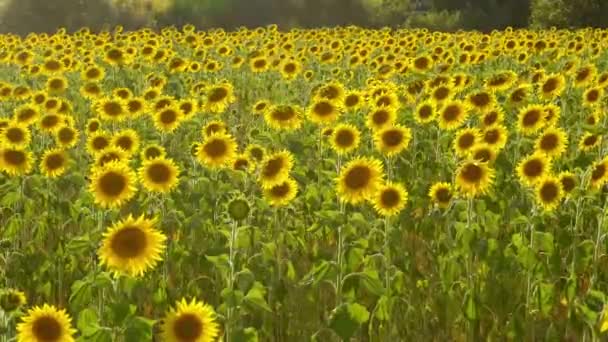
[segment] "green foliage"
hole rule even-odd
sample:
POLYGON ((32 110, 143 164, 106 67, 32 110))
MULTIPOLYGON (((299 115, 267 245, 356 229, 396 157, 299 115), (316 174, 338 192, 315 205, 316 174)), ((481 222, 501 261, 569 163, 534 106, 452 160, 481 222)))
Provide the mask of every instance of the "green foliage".
POLYGON ((418 13, 409 16, 405 22, 404 26, 414 28, 426 28, 435 31, 446 31, 444 32, 456 31, 462 24, 462 19, 460 11, 452 11, 444 10, 442 11, 433 11, 418 13))
POLYGON ((605 18, 608 14, 608 2, 601 0, 533 0, 531 6, 531 26, 540 28, 553 26, 558 27, 606 27, 606 22, 605 18))

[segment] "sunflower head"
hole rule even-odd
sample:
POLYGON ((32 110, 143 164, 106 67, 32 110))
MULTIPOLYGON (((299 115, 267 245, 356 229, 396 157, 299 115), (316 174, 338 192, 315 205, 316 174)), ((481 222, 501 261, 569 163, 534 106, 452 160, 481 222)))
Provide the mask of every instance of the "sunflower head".
POLYGON ((431 201, 441 208, 448 208, 454 196, 453 188, 451 184, 443 182, 439 182, 432 185, 429 191, 429 196, 431 199, 431 201))
POLYGON ((389 183, 380 185, 372 201, 375 210, 382 216, 393 216, 399 214, 407 204, 408 194, 405 188, 400 183, 389 183))
POLYGON ((157 144, 151 144, 142 149, 141 158, 143 160, 148 160, 157 158, 161 157, 161 158, 165 156, 166 154, 165 148, 157 144))
POLYGON ((352 160, 342 168, 337 179, 337 192, 340 199, 348 203, 357 204, 372 197, 376 192, 383 177, 383 168, 381 162, 376 159, 367 158, 363 157, 359 157, 352 160))
POLYGON ((163 321, 162 328, 163 339, 167 341, 215 341, 219 334, 219 328, 216 319, 215 313, 210 306, 202 302, 198 302, 194 298, 189 304, 184 298, 182 301, 177 303, 175 308, 169 311, 163 321))
POLYGON ((409 128, 399 125, 395 125, 391 127, 386 127, 377 131, 374 137, 374 141, 377 149, 382 153, 388 156, 392 156, 397 154, 404 150, 408 146, 411 139, 411 131, 409 128))
POLYGON ((17 326, 17 340, 22 341, 62 341, 70 342, 74 340, 73 336, 77 331, 71 327, 71 319, 64 309, 58 309, 45 303, 43 306, 36 306, 29 310, 26 315, 22 317, 22 321, 17 326))
POLYGON ((545 176, 540 179, 536 185, 535 191, 536 195, 536 200, 542 207, 546 211, 551 211, 555 209, 559 204, 563 196, 562 184, 558 178, 551 176, 545 176))
POLYGON ((269 154, 263 159, 260 165, 260 172, 259 179, 263 188, 268 188, 281 183, 289 176, 289 173, 293 167, 294 161, 293 155, 287 150, 281 151, 269 154))
POLYGON ((545 155, 538 153, 533 154, 529 155, 521 160, 517 167, 517 171, 520 181, 526 185, 533 185, 540 179, 544 176, 549 173, 551 166, 550 158, 549 160, 545 155))
POLYGON ((65 152, 61 149, 50 149, 44 153, 40 162, 40 168, 42 173, 46 176, 50 178, 58 177, 64 173, 67 167, 69 159, 65 152))
POLYGON ((3 171, 12 176, 24 175, 29 173, 32 168, 33 158, 31 152, 22 148, 14 147, 4 147, 0 149, 0 170, 3 171))
POLYGON ((468 160, 461 164, 456 173, 456 184, 462 194, 467 197, 475 197, 487 193, 494 180, 495 171, 485 163, 475 160, 468 160))
POLYGON ((215 133, 205 138, 198 148, 196 157, 199 162, 212 168, 217 168, 227 166, 234 158, 236 156, 237 144, 233 137, 225 133, 215 133))
POLYGON ((236 197, 229 201, 227 205, 227 211, 229 216, 235 221, 243 221, 248 217, 251 210, 251 207, 248 201, 243 197, 236 197))
POLYGON ((177 186, 178 182, 179 169, 171 159, 158 157, 153 159, 144 160, 143 164, 139 171, 139 178, 145 189, 154 192, 169 192, 177 186))
POLYGON ((331 138, 330 142, 333 149, 339 154, 345 154, 350 152, 354 150, 358 147, 360 139, 360 132, 355 126, 347 124, 340 124, 333 128, 330 134, 331 138))
POLYGON ((12 289, 5 289, 0 291, 0 308, 6 313, 10 313, 19 309, 24 306, 27 302, 27 300, 24 292, 18 290, 12 289))
POLYGON ((264 189, 264 197, 268 202, 271 205, 275 207, 280 207, 285 206, 288 204, 296 197, 298 189, 297 183, 293 179, 289 178, 285 178, 284 180, 275 184, 264 189))
POLYGON ((107 163, 102 167, 97 167, 93 169, 89 190, 94 196, 96 203, 105 208, 119 207, 134 196, 136 192, 136 175, 124 162, 112 161, 107 163))

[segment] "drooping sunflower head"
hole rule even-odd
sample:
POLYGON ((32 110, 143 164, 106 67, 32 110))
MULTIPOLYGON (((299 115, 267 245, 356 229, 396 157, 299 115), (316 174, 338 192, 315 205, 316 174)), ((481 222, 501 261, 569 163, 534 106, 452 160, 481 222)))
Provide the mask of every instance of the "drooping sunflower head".
POLYGON ((531 186, 537 183, 537 181, 550 172, 551 167, 551 163, 549 159, 544 155, 539 153, 534 153, 523 158, 520 162, 517 167, 517 172, 519 180, 525 185, 531 186))
POLYGON ((342 168, 337 179, 337 192, 340 199, 345 202, 352 204, 357 204, 373 197, 381 182, 383 177, 383 168, 381 162, 376 159, 364 157, 359 157, 352 160, 342 168))
POLYGON ((18 290, 12 289, 4 289, 0 291, 0 308, 6 313, 10 314, 10 313, 19 309, 24 306, 27 302, 27 300, 24 292, 18 290))
POLYGON ((336 151, 336 153, 341 154, 346 154, 355 150, 359 145, 361 132, 353 125, 347 124, 340 124, 332 129, 330 142, 332 149, 336 151))
POLYGON ((73 336, 77 331, 71 327, 71 319, 64 309, 57 309, 56 307, 46 304, 42 306, 36 306, 30 309, 25 316, 22 317, 21 322, 17 324, 17 341, 23 341, 46 342, 48 341, 69 342, 74 342, 73 336))
POLYGON ((263 147, 259 145, 255 144, 251 144, 246 148, 245 153, 253 160, 257 162, 260 162, 265 158, 266 154, 266 149, 263 147))
POLYGON ((281 183, 288 178, 290 172, 294 164, 294 157, 288 150, 281 151, 269 154, 263 159, 260 165, 260 173, 259 178, 262 188, 266 189, 281 183))
POLYGON ((107 163, 102 167, 96 167, 92 170, 91 181, 89 185, 89 190, 94 196, 95 203, 105 208, 110 208, 119 207, 125 202, 131 199, 136 194, 136 174, 124 162, 112 161, 107 163))
POLYGON ((526 103, 530 95, 532 87, 528 84, 524 84, 517 87, 511 91, 508 95, 508 103, 512 106, 517 107, 522 105, 526 103))
POLYGON ((558 206, 562 199, 564 194, 560 180, 556 177, 545 175, 538 181, 535 188, 536 200, 539 205, 546 211, 552 211, 558 206))
POLYGON ((130 214, 126 219, 116 222, 113 226, 109 227, 103 235, 103 240, 98 252, 100 263, 108 268, 115 274, 123 274, 134 277, 142 276, 148 270, 153 268, 161 259, 165 246, 166 236, 155 228, 157 221, 155 217, 150 219, 143 216, 134 219, 130 214))
POLYGON ((205 125, 202 130, 202 137, 205 138, 215 134, 227 133, 227 127, 225 123, 223 121, 219 120, 212 120, 205 124, 205 125))
POLYGON ((168 312, 163 321, 162 326, 163 339, 166 341, 191 341, 210 342, 215 341, 219 334, 219 327, 216 321, 215 313, 210 306, 202 302, 197 302, 195 298, 189 303, 183 298, 181 302, 177 302, 176 307, 168 312))
POLYGON ((45 151, 43 155, 40 162, 40 170, 46 177, 53 178, 60 176, 64 173, 67 167, 69 159, 66 153, 62 149, 56 148, 45 151))
POLYGON ((433 184, 430 189, 428 194, 432 202, 436 204, 439 208, 448 208, 454 196, 453 186, 451 184, 444 182, 438 182, 433 184))
POLYGON ((372 200, 372 203, 377 213, 383 216, 394 216, 400 213, 406 206, 408 199, 408 194, 404 186, 399 183, 391 183, 389 182, 378 187, 378 189, 372 200))
POLYGON ((408 146, 411 139, 411 131, 409 128, 399 125, 395 125, 391 127, 386 127, 379 130, 374 134, 374 142, 377 149, 382 153, 388 156, 393 156, 403 151, 408 146))
POLYGON ((33 157, 31 152, 22 148, 14 147, 0 147, 0 171, 3 171, 12 176, 24 175, 29 173, 31 171, 33 162, 33 157))
POLYGON ((324 99, 332 102, 336 104, 343 103, 346 91, 343 84, 339 82, 329 82, 320 86, 321 87, 317 88, 313 95, 314 100, 324 99))
POLYGON ((250 172, 254 170, 255 168, 255 163, 245 152, 244 154, 240 154, 233 159, 232 168, 233 170, 238 171, 250 172))
POLYGON ((487 163, 483 163, 476 160, 469 160, 462 163, 456 172, 456 184, 460 193, 466 197, 475 197, 486 194, 490 189, 493 183, 495 175, 495 170, 487 166, 487 163))
POLYGON ((495 161, 497 157, 497 153, 496 148, 486 143, 479 143, 474 146, 470 151, 470 155, 471 159, 484 163, 487 163, 491 164, 495 161))
POLYGON ((591 171, 591 175, 590 184, 592 188, 597 189, 601 188, 602 186, 608 182, 608 158, 605 158, 602 160, 594 162, 590 169, 591 171))
POLYGON ((218 168, 228 166, 232 161, 236 155, 237 147, 237 143, 231 135, 224 133, 215 133, 205 138, 197 150, 196 159, 202 164, 212 168, 218 168))
POLYGON ((162 193, 169 192, 177 186, 179 181, 178 177, 179 173, 179 169, 171 159, 157 157, 157 158, 145 160, 142 166, 139 170, 139 180, 146 190, 153 192, 160 192, 162 193))
POLYGON ((255 103, 254 104, 252 108, 252 112, 255 114, 261 115, 261 114, 265 113, 266 109, 271 105, 269 100, 264 99, 260 99, 262 100, 259 100, 255 103))
POLYGON ((286 206, 297 196, 298 186, 296 181, 288 177, 283 180, 271 186, 264 188, 263 193, 266 200, 271 206, 278 207, 286 206))

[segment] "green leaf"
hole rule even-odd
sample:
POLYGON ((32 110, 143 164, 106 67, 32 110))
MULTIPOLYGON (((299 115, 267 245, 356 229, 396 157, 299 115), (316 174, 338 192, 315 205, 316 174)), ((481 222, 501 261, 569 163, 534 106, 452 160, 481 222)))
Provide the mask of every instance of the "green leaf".
POLYGON ((98 323, 99 320, 97 314, 93 309, 88 308, 83 310, 79 313, 78 318, 77 326, 81 333, 85 336, 89 336, 89 337, 94 335, 99 331, 100 327, 98 323))
POLYGON ((125 331, 125 341, 151 341, 152 339, 153 327, 156 321, 141 316, 137 316, 132 319, 128 321, 126 330, 125 331))
POLYGON ((272 312, 272 310, 266 301, 265 297, 266 291, 265 287, 259 282, 255 282, 253 286, 246 295, 243 299, 244 303, 255 309, 270 312, 272 312))
POLYGON ((479 320, 478 319, 478 309, 476 301, 474 295, 469 292, 466 297, 465 302, 465 316, 468 320, 473 321, 479 320))
POLYGON ((544 252, 550 255, 552 255, 554 251, 554 238, 552 234, 550 233, 539 232, 535 232, 534 237, 535 235, 535 247, 537 252, 544 252))
POLYGON ((331 268, 331 264, 325 260, 323 260, 313 268, 309 273, 304 276, 300 282, 300 285, 311 285, 315 286, 326 277, 331 268))
POLYGON ((337 335, 341 337, 343 341, 349 341, 351 337, 355 334, 362 324, 368 321, 370 315, 367 308, 357 303, 352 303, 350 304, 343 304, 333 310, 330 320, 330 327, 337 335))
POLYGON ((252 327, 249 327, 242 330, 238 330, 233 337, 231 342, 257 342, 258 340, 258 333, 256 329, 252 327))

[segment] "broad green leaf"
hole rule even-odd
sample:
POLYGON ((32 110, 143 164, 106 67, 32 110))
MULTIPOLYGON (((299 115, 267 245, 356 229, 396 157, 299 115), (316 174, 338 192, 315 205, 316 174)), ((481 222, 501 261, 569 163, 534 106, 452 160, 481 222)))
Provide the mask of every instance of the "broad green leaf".
POLYGON ((77 326, 80 332, 85 336, 92 336, 96 334, 100 328, 99 324, 99 320, 97 314, 93 309, 88 308, 83 310, 79 313, 78 318, 77 326))
POLYGON ((349 341, 352 336, 354 335, 361 325, 368 321, 370 315, 367 309, 363 306, 357 303, 353 303, 349 304, 345 303, 334 309, 331 316, 329 325, 332 330, 345 341, 349 341))

